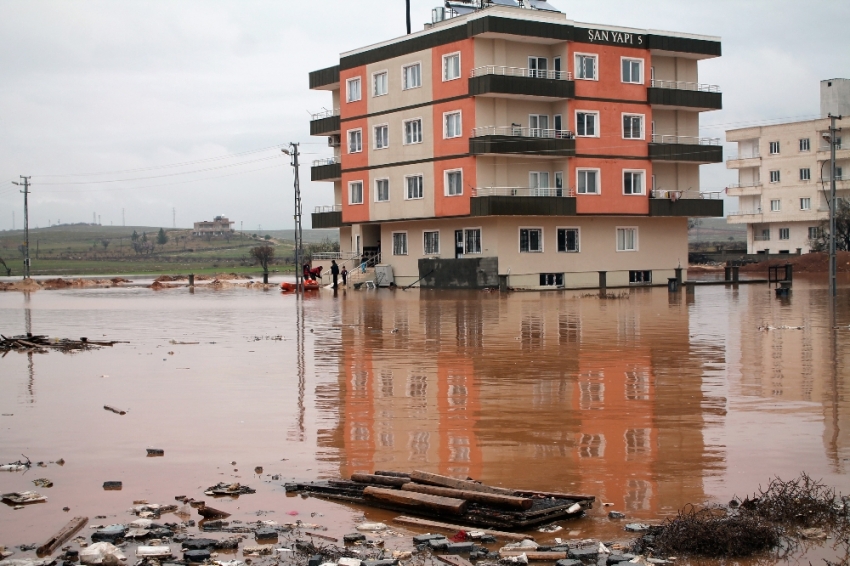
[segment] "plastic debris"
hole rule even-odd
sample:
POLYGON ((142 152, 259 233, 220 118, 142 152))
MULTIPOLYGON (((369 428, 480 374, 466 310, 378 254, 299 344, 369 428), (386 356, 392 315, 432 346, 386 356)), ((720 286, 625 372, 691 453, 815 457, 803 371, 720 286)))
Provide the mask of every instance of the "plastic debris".
POLYGON ((127 559, 117 547, 107 542, 97 542, 83 549, 79 553, 79 557, 82 564, 93 566, 94 565, 114 566, 127 559))
POLYGON ((136 557, 157 558, 167 558, 173 556, 172 549, 168 546, 140 546, 136 548, 136 557))
POLYGON ((40 478, 32 481, 33 484, 38 487, 50 488, 54 485, 52 481, 46 478, 40 478))
POLYGON ((209 487, 204 491, 205 495, 226 496, 249 494, 255 493, 255 490, 247 486, 245 486, 239 483, 234 483, 230 484, 223 482, 209 487))
POLYGON ((375 522, 365 522, 356 526, 357 531, 369 532, 373 532, 382 531, 388 529, 387 525, 383 523, 375 522))
POLYGON ((22 505, 43 502, 48 498, 34 491, 23 491, 21 492, 15 492, 4 494, 2 496, 2 500, 8 501, 17 505, 22 505))

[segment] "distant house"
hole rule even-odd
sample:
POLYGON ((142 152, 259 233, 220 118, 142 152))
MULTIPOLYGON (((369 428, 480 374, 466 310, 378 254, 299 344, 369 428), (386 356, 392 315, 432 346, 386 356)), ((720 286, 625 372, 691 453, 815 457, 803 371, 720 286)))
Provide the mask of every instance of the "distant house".
POLYGON ((193 236, 223 236, 234 232, 232 226, 234 222, 223 216, 216 216, 213 221, 203 221, 194 223, 193 236))

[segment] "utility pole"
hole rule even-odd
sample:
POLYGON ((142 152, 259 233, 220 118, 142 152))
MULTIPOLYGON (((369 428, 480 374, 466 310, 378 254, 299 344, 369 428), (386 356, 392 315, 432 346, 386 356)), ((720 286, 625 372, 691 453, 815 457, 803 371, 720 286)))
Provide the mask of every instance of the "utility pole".
POLYGON ((24 182, 19 182, 13 181, 13 184, 24 187, 23 191, 19 191, 24 194, 24 208, 25 216, 24 220, 25 240, 24 276, 24 279, 28 279, 30 275, 29 237, 28 226, 28 196, 29 180, 32 176, 19 176, 24 182))
MULTIPOLYGON (((833 316, 835 307, 835 298, 837 294, 837 272, 836 249, 836 215, 837 209, 836 186, 836 158, 837 134, 842 128, 836 128, 836 119, 841 119, 841 116, 836 116, 831 114, 827 115, 830 119, 829 135, 823 137, 830 143, 830 205, 829 209, 830 213, 829 242, 829 292, 832 308, 833 316)), ((833 326, 837 323, 833 318, 833 326)))
POLYGON ((406 0, 406 21, 407 35, 411 34, 411 19, 410 0, 406 0))
POLYGON ((303 243, 302 220, 302 205, 300 189, 299 166, 299 156, 298 143, 290 143, 289 149, 282 149, 283 153, 291 156, 291 164, 294 170, 295 214, 294 212, 295 228, 295 250, 294 248, 295 262, 296 293, 303 293, 303 280, 301 272, 301 263, 303 260, 303 243))

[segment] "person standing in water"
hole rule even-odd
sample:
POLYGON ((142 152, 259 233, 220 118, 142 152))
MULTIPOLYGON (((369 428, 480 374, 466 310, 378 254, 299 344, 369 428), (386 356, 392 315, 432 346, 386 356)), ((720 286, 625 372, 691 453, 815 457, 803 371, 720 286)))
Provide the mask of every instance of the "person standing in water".
POLYGON ((334 259, 332 260, 331 267, 331 271, 333 282, 333 288, 335 291, 338 287, 338 278, 340 271, 339 267, 334 259))

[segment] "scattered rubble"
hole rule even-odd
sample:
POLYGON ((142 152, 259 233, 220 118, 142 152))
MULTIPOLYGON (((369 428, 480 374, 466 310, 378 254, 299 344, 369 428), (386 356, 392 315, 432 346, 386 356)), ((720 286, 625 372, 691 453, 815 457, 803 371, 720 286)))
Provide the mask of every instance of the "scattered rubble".
POLYGON ((209 487, 204 492, 205 495, 212 496, 236 496, 246 494, 252 494, 257 491, 239 483, 234 483, 230 484, 223 482, 209 487))
POLYGON ((48 498, 34 491, 23 491, 21 492, 15 492, 3 494, 0 498, 1 499, 16 505, 22 505, 45 502, 48 498))
POLYGON ((35 335, 28 333, 24 335, 8 337, 0 335, 0 350, 4 355, 10 351, 44 353, 50 349, 68 352, 73 351, 96 349, 100 347, 111 346, 115 344, 129 342, 111 341, 92 341, 83 336, 78 340, 50 338, 44 335, 35 335))

